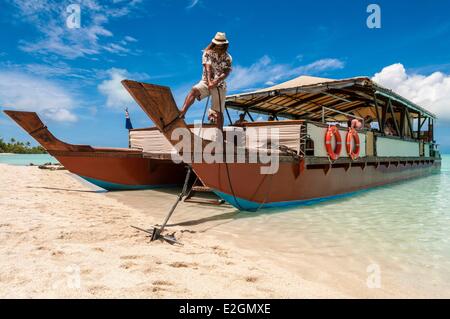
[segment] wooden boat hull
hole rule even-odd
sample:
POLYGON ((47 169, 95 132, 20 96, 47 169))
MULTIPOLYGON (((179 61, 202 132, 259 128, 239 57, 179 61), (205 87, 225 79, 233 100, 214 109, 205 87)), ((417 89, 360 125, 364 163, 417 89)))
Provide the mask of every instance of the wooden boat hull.
POLYGON ((170 161, 167 161, 145 158, 140 150, 115 148, 100 148, 87 145, 74 145, 63 142, 54 137, 35 112, 4 111, 10 117, 34 138, 69 171, 98 186, 110 191, 148 189, 176 186, 183 184, 185 173, 184 165, 178 165, 170 161))
POLYGON ((115 153, 106 153, 96 152, 80 155, 69 154, 61 155, 50 152, 51 155, 57 158, 59 162, 71 172, 81 177, 91 183, 110 191, 139 190, 174 187, 182 184, 186 173, 182 165, 177 165, 169 161, 164 161, 151 159, 140 157, 129 157, 125 156, 119 152, 115 153))
POLYGON ((261 164, 193 164, 193 169, 205 185, 210 188, 220 197, 238 209, 248 211, 253 211, 263 208, 271 208, 305 204, 349 194, 370 188, 428 175, 439 171, 441 163, 439 159, 435 161, 419 161, 415 162, 370 164, 364 166, 342 167, 336 167, 328 169, 321 167, 308 167, 299 172, 298 164, 288 162, 280 163, 279 171, 274 175, 260 175, 261 164))
MULTIPOLYGON (((424 176, 435 172, 439 172, 441 164, 440 158, 405 158, 401 159, 376 157, 373 161, 367 160, 356 163, 349 159, 342 163, 331 163, 326 159, 320 164, 309 162, 307 157, 299 161, 294 159, 280 162, 279 169, 274 175, 261 175, 261 168, 265 164, 257 163, 192 163, 192 167, 205 186, 210 188, 219 196, 232 205, 241 210, 253 211, 258 209, 303 204, 347 194, 408 179, 424 176)), ((178 128, 187 128, 184 120, 178 117, 179 113, 169 88, 132 81, 124 79, 123 84, 137 102, 171 143, 175 146, 178 141, 173 139, 171 133, 178 128)))

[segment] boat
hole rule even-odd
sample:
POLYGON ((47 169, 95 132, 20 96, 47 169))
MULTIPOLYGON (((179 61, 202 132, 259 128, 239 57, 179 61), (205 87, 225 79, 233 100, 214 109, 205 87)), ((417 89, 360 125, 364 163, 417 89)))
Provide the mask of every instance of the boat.
MULTIPOLYGON (((237 128, 242 132, 244 141, 240 146, 230 140, 224 141, 222 160, 215 162, 192 160, 196 151, 179 149, 180 138, 175 132, 188 129, 185 119, 181 118, 169 87, 127 80, 121 83, 151 119, 164 137, 172 144, 206 187, 212 189, 219 197, 240 210, 247 211, 311 203, 355 193, 363 190, 440 172, 441 158, 433 133, 436 116, 422 107, 388 89, 377 84, 367 77, 358 77, 339 80, 302 76, 265 89, 227 96, 225 108, 239 110, 252 119, 252 114, 263 114, 284 120, 242 123, 237 128), (268 140, 249 145, 253 134, 274 129, 279 134, 277 149, 268 146, 268 140), (277 155, 278 169, 272 173, 262 173, 269 165, 258 157, 256 161, 251 157, 253 153, 261 151, 277 155), (224 160, 230 148, 234 152, 244 149, 245 162, 224 160), (362 127, 355 129, 346 123, 354 119, 359 120, 362 127), (367 128, 364 120, 369 115, 374 122, 367 128)), ((203 152, 209 141, 202 138, 201 147, 203 152)), ((199 137, 190 131, 192 141, 199 137)))
POLYGON ((138 190, 173 187, 183 184, 185 172, 185 168, 180 164, 176 164, 168 158, 160 157, 156 158, 144 157, 142 151, 137 142, 131 143, 131 138, 135 133, 130 132, 130 138, 131 148, 114 148, 94 147, 87 145, 74 145, 63 142, 55 137, 44 124, 35 112, 29 112, 6 110, 5 113, 37 141, 47 152, 58 160, 66 169, 87 181, 108 191, 138 190))

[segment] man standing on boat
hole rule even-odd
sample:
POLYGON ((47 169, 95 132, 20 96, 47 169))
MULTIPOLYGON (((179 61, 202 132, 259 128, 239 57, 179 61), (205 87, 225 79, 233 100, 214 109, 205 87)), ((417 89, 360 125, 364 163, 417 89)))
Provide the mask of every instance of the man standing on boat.
POLYGON ((194 103, 195 99, 199 101, 211 96, 211 108, 209 112, 209 117, 221 130, 223 127, 223 114, 225 106, 226 90, 227 89, 225 80, 231 72, 232 68, 232 58, 228 51, 229 44, 225 33, 219 32, 215 35, 212 41, 204 51, 202 59, 203 71, 202 80, 194 86, 186 98, 181 112, 180 117, 184 117, 190 106, 194 103))

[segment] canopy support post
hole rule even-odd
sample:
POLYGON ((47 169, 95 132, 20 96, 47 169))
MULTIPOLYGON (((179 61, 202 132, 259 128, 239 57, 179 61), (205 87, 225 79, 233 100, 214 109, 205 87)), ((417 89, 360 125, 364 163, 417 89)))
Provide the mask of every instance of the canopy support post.
POLYGON ((424 117, 421 122, 420 125, 419 129, 420 131, 423 127, 423 126, 425 123, 427 119, 427 117, 424 117))
POLYGON ((373 95, 375 107, 376 113, 379 129, 382 133, 384 130, 384 123, 383 123, 381 118, 380 115, 378 103, 376 96, 376 94, 373 95))
POLYGON ((418 115, 417 124, 418 122, 417 127, 417 137, 416 137, 419 141, 421 138, 421 114, 419 111, 418 115))
POLYGON ((247 114, 252 122, 254 122, 254 120, 251 114, 248 110, 247 108, 245 111, 245 114, 247 114))
POLYGON ((402 134, 399 130, 399 128, 396 117, 395 116, 395 112, 394 114, 392 103, 390 98, 388 101, 388 105, 393 121, 398 135, 401 136, 403 136, 400 134, 402 134))
POLYGON ((387 121, 387 116, 388 104, 385 100, 384 103, 385 101, 385 105, 386 106, 382 107, 382 113, 381 118, 382 116, 382 122, 383 132, 384 134, 384 129, 386 125, 387 121))
POLYGON ((278 117, 276 113, 273 113, 272 115, 276 121, 279 121, 278 117))
POLYGON ((406 122, 405 112, 406 113, 404 108, 402 108, 402 110, 400 112, 400 137, 404 138, 404 134, 406 122))
POLYGON ((429 118, 429 122, 430 120, 429 124, 430 130, 429 128, 431 140, 432 144, 434 141, 434 119, 429 118))
POLYGON ((409 129, 410 135, 411 133, 411 138, 414 138, 413 125, 411 120, 411 116, 408 109, 406 108, 405 107, 406 116, 409 129))
POLYGON ((233 123, 228 109, 226 105, 225 107, 225 110, 227 114, 228 120, 229 120, 230 126, 234 124, 233 123))

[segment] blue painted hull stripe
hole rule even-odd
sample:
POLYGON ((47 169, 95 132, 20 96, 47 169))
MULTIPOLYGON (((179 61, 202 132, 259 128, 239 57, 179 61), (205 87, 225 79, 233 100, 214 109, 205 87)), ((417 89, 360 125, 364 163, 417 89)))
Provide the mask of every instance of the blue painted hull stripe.
POLYGON ((256 202, 247 200, 228 194, 215 190, 212 191, 218 196, 230 204, 238 209, 249 211, 253 212, 259 209, 270 208, 279 208, 293 206, 304 206, 311 205, 330 200, 348 197, 365 192, 367 192, 378 188, 392 186, 396 184, 403 183, 415 179, 426 177, 433 174, 437 174, 439 172, 433 172, 433 173, 415 177, 403 179, 398 181, 376 186, 366 188, 351 192, 349 192, 331 196, 312 199, 304 200, 299 200, 279 202, 272 202, 263 204, 256 202))
POLYGON ((215 194, 233 206, 239 209, 247 211, 257 211, 258 209, 275 208, 279 208, 293 206, 299 206, 303 205, 306 206, 311 205, 330 200, 335 199, 351 196, 357 192, 348 193, 331 196, 327 197, 311 199, 307 200, 299 200, 280 202, 274 202, 262 204, 262 203, 255 202, 236 197, 236 201, 233 195, 226 194, 219 191, 214 191, 215 194))
POLYGON ((172 185, 174 184, 166 185, 129 185, 113 183, 100 180, 83 176, 79 175, 80 177, 93 184, 104 189, 113 191, 116 190, 138 190, 153 189, 168 188, 177 186, 179 185, 172 185))

